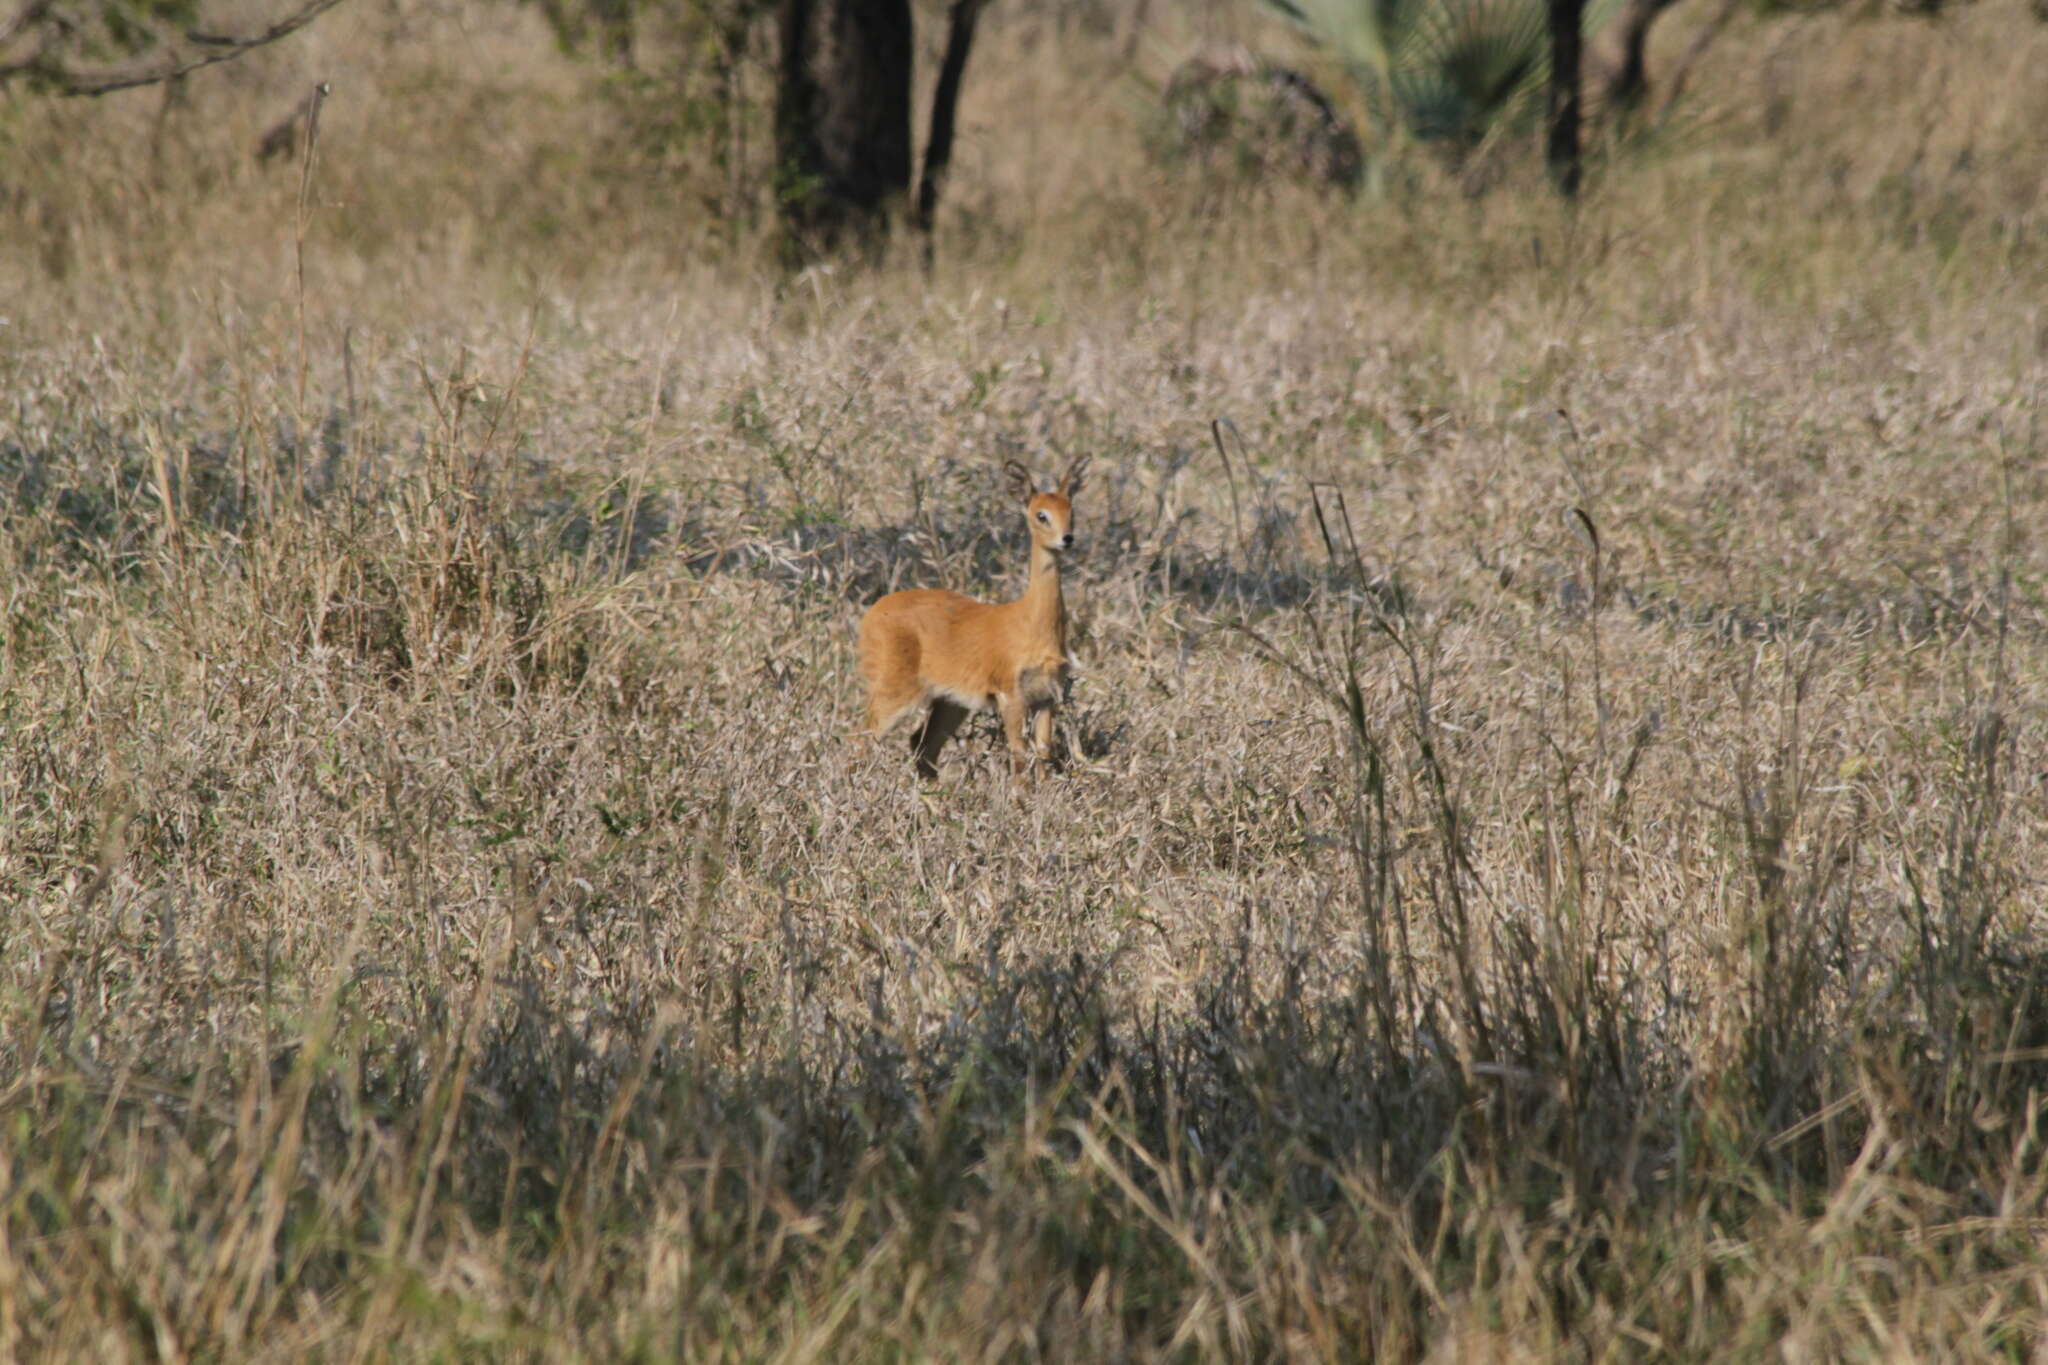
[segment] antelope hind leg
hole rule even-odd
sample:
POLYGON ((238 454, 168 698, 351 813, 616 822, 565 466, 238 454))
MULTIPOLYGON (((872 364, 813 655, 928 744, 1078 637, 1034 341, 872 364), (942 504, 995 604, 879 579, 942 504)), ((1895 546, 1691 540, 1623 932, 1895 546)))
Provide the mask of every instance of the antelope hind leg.
POLYGON ((968 715, 967 708, 944 698, 934 699, 926 720, 913 736, 912 745, 920 778, 928 781, 936 778, 938 770, 937 762, 940 751, 968 715))

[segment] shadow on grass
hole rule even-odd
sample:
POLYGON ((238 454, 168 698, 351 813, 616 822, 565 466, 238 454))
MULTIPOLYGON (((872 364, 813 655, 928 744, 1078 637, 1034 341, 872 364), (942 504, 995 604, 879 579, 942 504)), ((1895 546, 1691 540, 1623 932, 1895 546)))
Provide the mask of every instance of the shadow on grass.
MULTIPOLYGON (((896 523, 864 527, 826 518, 783 527, 781 531, 686 553, 684 562, 694 573, 744 572, 776 583, 792 594, 823 593, 863 606, 888 593, 911 587, 946 586, 989 600, 1002 600, 1023 590, 1028 542, 1021 511, 1004 492, 996 471, 948 465, 912 516, 896 523)), ((1164 488, 1145 491, 1132 471, 1101 464, 1078 501, 1079 544, 1067 571, 1085 583, 1136 575, 1149 593, 1184 601, 1207 613, 1228 608, 1252 617, 1301 606, 1339 581, 1321 562, 1302 555, 1296 537, 1298 513, 1278 503, 1271 485, 1247 512, 1251 530, 1207 527, 1197 510, 1173 508, 1164 488)), ((1400 599, 1401 588, 1389 585, 1390 600, 1400 599)))
MULTIPOLYGON (((2011 949, 1906 971, 1885 989, 1900 1009, 1842 1019, 1798 1095, 1754 1093, 1747 1077, 1677 1050, 1670 1001, 1642 980, 1603 989, 1526 941, 1468 1016, 1450 993, 1432 995, 1390 1036, 1341 930, 1313 946, 1258 949, 1251 907, 1236 946, 1175 1014, 1128 1004, 1112 954, 1013 959, 1001 941, 954 971, 955 992, 925 1000, 913 976, 879 968, 854 1014, 808 999, 814 932, 786 922, 783 982, 731 980, 690 1009, 626 1003, 603 1015, 553 1006, 541 986, 504 975, 474 1013, 436 994, 417 996, 413 1017, 360 1014, 344 1000, 332 1049, 259 1059, 211 1105, 188 1103, 197 1075, 223 1066, 180 1024, 117 1077, 76 1068, 93 1021, 49 1019, 35 1073, 6 1067, 13 1149, 9 1238, 33 1260, 127 1228, 61 1194, 173 1151, 212 1153, 168 1197, 171 1242, 235 1220, 236 1175, 291 1133, 287 1215, 260 1273, 289 1304, 336 1293, 390 1255, 384 1228, 424 1218, 434 1245, 472 1235, 538 1285, 579 1245, 636 1245, 658 1221, 709 1283, 762 1311, 893 1246, 906 1260, 891 1273, 963 1277, 993 1248, 1020 1272, 1088 1286, 1115 1276, 1124 1332, 1160 1344, 1215 1275, 1246 1284, 1309 1230, 1342 1273, 1391 1273, 1398 1244, 1427 1259, 1398 1273, 1402 1312, 1427 1317, 1436 1284, 1478 1273, 1510 1221, 1533 1216, 1553 1231, 1536 1245, 1565 1331, 1601 1285, 1637 1270, 1607 1261, 1617 1229, 1701 1226, 1735 1236, 1763 1211, 1817 1206, 1856 1174, 1873 1133, 1908 1158, 1912 1179, 1965 1216, 1995 1216, 2012 1138, 1984 1116, 2016 1113, 2048 1084, 2048 954, 2011 949), (1571 1028, 1557 1008, 1570 998, 1586 1012, 1571 1028)), ((1284 1324, 1260 1321, 1255 1338, 1276 1342, 1284 1324)))

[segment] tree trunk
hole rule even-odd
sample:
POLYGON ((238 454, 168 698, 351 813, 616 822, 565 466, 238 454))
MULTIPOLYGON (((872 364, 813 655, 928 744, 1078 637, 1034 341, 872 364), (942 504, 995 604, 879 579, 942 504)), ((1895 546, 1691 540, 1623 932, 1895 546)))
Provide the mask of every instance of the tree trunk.
POLYGON ((1654 22, 1677 0, 1629 0, 1616 23, 1619 49, 1607 73, 1601 99, 1603 107, 1616 113, 1626 113, 1639 109, 1649 93, 1646 59, 1648 37, 1654 22))
POLYGON ((1551 60, 1547 107, 1547 164, 1556 187, 1567 199, 1577 196, 1581 179, 1581 113, 1580 76, 1583 19, 1585 0, 1548 0, 1548 20, 1551 60))
POLYGON ((889 213, 909 191, 911 180, 911 92, 913 32, 909 0, 781 0, 781 59, 776 117, 780 209, 791 245, 800 256, 833 248, 850 232, 871 246, 886 230, 889 213))
POLYGON ((912 220, 915 228, 926 237, 926 258, 929 265, 931 249, 930 240, 940 185, 949 167, 955 131, 958 100, 978 18, 987 0, 952 0, 947 45, 933 97, 929 132, 912 220))

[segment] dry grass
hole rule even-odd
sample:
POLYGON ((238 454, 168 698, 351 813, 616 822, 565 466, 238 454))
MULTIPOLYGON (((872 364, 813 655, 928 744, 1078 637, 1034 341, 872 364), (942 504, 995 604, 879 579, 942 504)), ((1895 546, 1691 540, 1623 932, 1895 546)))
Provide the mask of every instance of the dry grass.
POLYGON ((0 298, 0 1119, 0 1358, 2028 1358, 2043 1341, 2048 979, 2044 927, 2044 330, 2043 26, 1989 0, 1941 25, 1825 18, 1738 29, 1700 82, 1705 116, 1615 165, 1575 224, 1530 187, 1336 208, 1257 188, 1169 185, 1141 165, 1125 27, 1013 16, 990 34, 939 274, 836 268, 778 282, 745 245, 705 256, 676 190, 638 185, 580 82, 495 10, 397 5, 211 78, 159 124, 156 98, 0 110, 0 298), (1090 451, 1065 767, 1036 788, 1009 780, 987 721, 964 733, 936 787, 858 742, 852 627, 867 600, 910 583, 1013 591, 1024 545, 997 466, 1090 451), (334 76, 300 298, 292 279, 296 177, 244 165, 249 136, 316 71, 334 76), (1079 143, 1008 112, 1057 100, 1106 129, 1079 143))

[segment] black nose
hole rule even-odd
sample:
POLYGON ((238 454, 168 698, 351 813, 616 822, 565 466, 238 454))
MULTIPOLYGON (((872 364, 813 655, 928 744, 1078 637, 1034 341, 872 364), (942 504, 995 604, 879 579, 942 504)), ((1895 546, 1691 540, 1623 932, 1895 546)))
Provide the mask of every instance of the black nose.
POLYGON ((1071 548, 1074 542, 1074 535, 1070 532, 1064 534, 1061 539, 1061 548, 1071 548))

